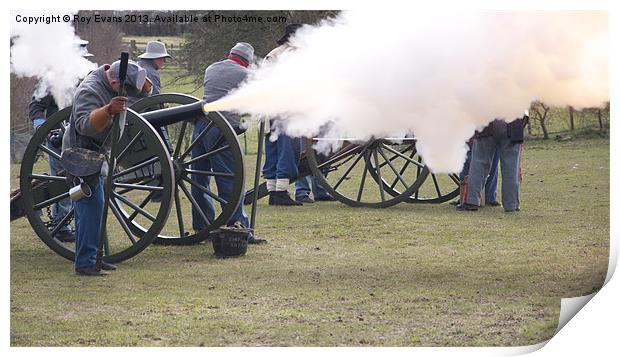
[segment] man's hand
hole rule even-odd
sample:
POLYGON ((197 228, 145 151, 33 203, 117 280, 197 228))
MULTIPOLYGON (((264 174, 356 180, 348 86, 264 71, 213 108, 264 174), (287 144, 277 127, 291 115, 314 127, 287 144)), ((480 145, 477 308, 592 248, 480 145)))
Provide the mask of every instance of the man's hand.
POLYGON ((127 97, 124 97, 119 96, 112 98, 107 106, 108 115, 113 116, 125 110, 126 110, 127 97))
POLYGON ((90 120, 92 125, 97 132, 101 132, 107 127, 114 117, 117 114, 125 110, 126 108, 127 97, 122 97, 118 96, 111 99, 109 103, 102 107, 91 112, 90 116, 90 120))

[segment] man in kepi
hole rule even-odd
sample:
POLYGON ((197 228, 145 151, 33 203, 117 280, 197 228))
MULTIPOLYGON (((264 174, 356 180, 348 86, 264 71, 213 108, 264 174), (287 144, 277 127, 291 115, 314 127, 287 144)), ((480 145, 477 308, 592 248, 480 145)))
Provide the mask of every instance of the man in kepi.
MULTIPOLYGON (((248 75, 247 67, 254 60, 254 49, 249 43, 239 42, 230 51, 227 59, 212 64, 206 69, 204 79, 204 99, 207 103, 215 101, 223 97, 238 86, 248 75)), ((233 172, 234 160, 230 151, 224 151, 199 160, 192 164, 192 169, 199 171, 233 172)), ((220 136, 220 130, 214 127, 210 129, 194 147, 190 157, 195 158, 214 150, 220 136)), ((212 198, 192 185, 192 195, 209 220, 213 220, 215 213, 212 198)), ((228 202, 233 186, 234 178, 217 176, 215 178, 219 196, 228 202)), ((249 220, 241 203, 237 208, 227 224, 232 225, 239 224, 245 228, 249 228, 249 220)), ((222 114, 238 135, 247 130, 241 125, 240 114, 232 112, 222 112, 222 114)), ((192 207, 193 228, 196 232, 203 230, 207 225, 196 208, 192 207)), ((207 128, 207 123, 202 120, 196 120, 192 137, 193 141, 207 128)), ((210 177, 202 174, 193 174, 192 179, 204 187, 209 187, 210 177)), ((251 236, 248 242, 252 244, 262 243, 266 241, 251 236)), ((240 197, 246 196, 244 191, 240 197)))
MULTIPOLYGON (((33 129, 36 130, 45 123, 45 120, 54 114, 59 110, 57 103, 51 93, 47 93, 40 98, 34 95, 29 105, 29 118, 33 124, 33 129)), ((71 203, 69 199, 64 199, 53 205, 50 219, 53 226, 56 226, 69 212, 71 208, 71 203)), ((60 128, 52 130, 48 136, 46 146, 57 154, 61 154, 62 134, 60 128)), ((75 236, 71 225, 67 222, 56 234, 55 238, 62 242, 71 242, 75 241, 75 236)), ((88 51, 87 47, 88 41, 79 39, 74 44, 78 49, 84 58, 94 57, 88 51)), ((50 175, 57 175, 62 168, 58 160, 50 155, 49 158, 50 175)))
MULTIPOLYGON (((104 184, 108 169, 106 160, 97 160, 98 153, 108 154, 111 146, 110 140, 105 140, 114 125, 121 125, 112 119, 126 108, 127 98, 118 96, 120 89, 119 73, 120 61, 116 61, 111 65, 104 65, 93 71, 84 79, 75 92, 69 127, 63 139, 63 153, 61 160, 71 180, 87 169, 96 173, 84 179, 89 185, 93 194, 74 202, 76 226, 75 271, 79 275, 97 276, 106 274, 96 267, 96 259, 101 227, 104 203, 104 184), (73 148, 90 150, 82 152, 82 158, 71 155, 73 148)), ((149 95, 152 86, 146 76, 146 71, 134 62, 129 60, 125 85, 129 96, 149 95)), ((102 270, 115 270, 116 266, 102 261, 102 270)))

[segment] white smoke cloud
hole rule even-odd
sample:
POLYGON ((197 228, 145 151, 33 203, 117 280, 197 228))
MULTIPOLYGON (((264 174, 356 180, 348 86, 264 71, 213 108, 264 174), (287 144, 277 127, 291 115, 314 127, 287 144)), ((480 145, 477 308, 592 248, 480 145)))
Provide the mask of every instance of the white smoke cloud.
MULTIPOLYGON (((60 108, 70 105, 72 101, 73 92, 79 81, 95 68, 95 64, 82 57, 82 53, 76 42, 80 39, 75 35, 73 25, 64 22, 28 24, 23 22, 17 22, 12 15, 11 32, 12 45, 11 50, 11 72, 19 76, 30 77, 36 77, 40 80, 34 96, 39 98, 51 93, 60 108)), ((19 12, 22 17, 30 16, 34 17, 43 16, 43 13, 31 12, 19 12)))
POLYGON ((211 110, 233 109, 257 115, 280 116, 286 118, 285 131, 291 135, 315 135, 323 124, 333 122, 328 137, 354 137, 362 139, 399 136, 412 131, 418 139, 418 150, 434 172, 459 172, 463 164, 466 151, 465 140, 496 117, 509 121, 521 116, 533 99, 540 99, 551 105, 598 106, 609 99, 608 78, 608 21, 606 12, 581 11, 493 12, 480 13, 420 12, 401 12, 390 8, 386 10, 350 11, 332 21, 326 21, 318 26, 303 26, 290 41, 298 50, 283 55, 275 62, 262 64, 253 70, 247 82, 228 96, 210 105, 211 110))

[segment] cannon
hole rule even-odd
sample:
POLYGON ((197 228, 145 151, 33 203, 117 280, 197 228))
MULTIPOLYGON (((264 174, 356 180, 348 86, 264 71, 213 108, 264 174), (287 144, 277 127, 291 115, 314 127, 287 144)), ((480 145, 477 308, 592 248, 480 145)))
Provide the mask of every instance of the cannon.
MULTIPOLYGON (((145 98, 133 104, 127 113, 127 118, 113 156, 117 163, 112 178, 112 189, 103 247, 105 261, 115 263, 131 258, 151 244, 177 245, 196 244, 208 238, 211 231, 227 223, 242 200, 247 204, 255 197, 261 197, 267 194, 264 184, 258 187, 258 196, 251 189, 244 197, 245 185, 244 157, 236 133, 219 112, 203 112, 203 103, 197 98, 182 94, 168 93, 145 98), (195 163, 217 155, 231 155, 235 164, 229 172, 215 172, 195 169, 195 163), (204 136, 218 132, 217 140, 209 151, 192 158, 191 152, 204 136), (222 198, 213 182, 219 178, 233 180, 232 191, 227 200, 222 198), (193 198, 192 191, 210 198, 214 203, 212 212, 208 212, 193 198), (206 227, 194 229, 192 216, 198 216, 208 223, 206 227), (211 178, 209 187, 202 186, 195 178, 203 175, 211 178), (201 132, 194 132, 197 119, 208 123, 201 132)), ((328 140, 337 150, 319 153, 312 149, 305 150, 299 166, 300 177, 313 174, 328 192, 339 201, 353 207, 385 208, 402 202, 415 203, 443 203, 459 194, 459 181, 456 174, 438 175, 431 173, 415 148, 415 137, 373 139, 366 141, 314 137, 304 139, 306 149, 328 140)), ((20 189, 11 195, 11 220, 26 216, 38 237, 55 252, 70 260, 74 259, 73 243, 62 242, 56 237, 60 229, 74 220, 72 208, 62 217, 54 217, 54 206, 68 199, 69 188, 62 170, 52 175, 50 171, 50 161, 60 159, 59 150, 50 139, 51 132, 63 135, 68 123, 71 107, 60 111, 48 118, 32 137, 25 151, 20 171, 20 189)))
MULTIPOLYGON (((103 247, 105 261, 115 263, 131 258, 151 244, 194 244, 207 239, 210 231, 226 224, 240 203, 245 186, 244 159, 236 133, 219 112, 203 112, 203 103, 197 98, 181 94, 163 94, 139 100, 128 110, 125 124, 115 150, 110 154, 116 159, 116 167, 112 175, 112 189, 103 247), (193 169, 196 163, 218 155, 231 155, 236 163, 227 173, 193 169), (209 151, 192 158, 191 152, 205 135, 213 135, 217 138, 209 151), (226 200, 217 192, 214 181, 221 178, 232 180, 232 191, 226 200), (213 201, 214 211, 208 212, 193 198, 192 191, 206 195, 213 201), (193 230, 191 212, 207 222, 207 226, 197 230, 193 230), (199 119, 207 124, 202 131, 194 133, 194 125, 199 119), (209 177, 209 187, 199 184, 196 179, 200 175, 209 177)), ((60 229, 74 220, 73 208, 60 218, 52 214, 56 204, 67 201, 69 187, 62 170, 52 175, 50 171, 50 161, 60 159, 59 149, 50 142, 50 133, 57 132, 64 133, 68 124, 71 107, 61 110, 48 118, 32 137, 25 151, 20 170, 20 190, 11 195, 11 220, 25 215, 37 236, 56 253, 70 260, 74 259, 73 243, 62 242, 56 237, 60 229)))

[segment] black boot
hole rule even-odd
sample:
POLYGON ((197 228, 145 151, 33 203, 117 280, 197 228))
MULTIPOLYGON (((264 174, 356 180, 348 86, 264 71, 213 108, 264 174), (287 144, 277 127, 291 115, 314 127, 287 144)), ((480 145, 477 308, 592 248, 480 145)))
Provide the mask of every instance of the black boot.
POLYGON ((292 199, 289 195, 287 191, 271 191, 270 194, 269 204, 271 205, 280 206, 300 206, 303 204, 300 202, 292 199))

